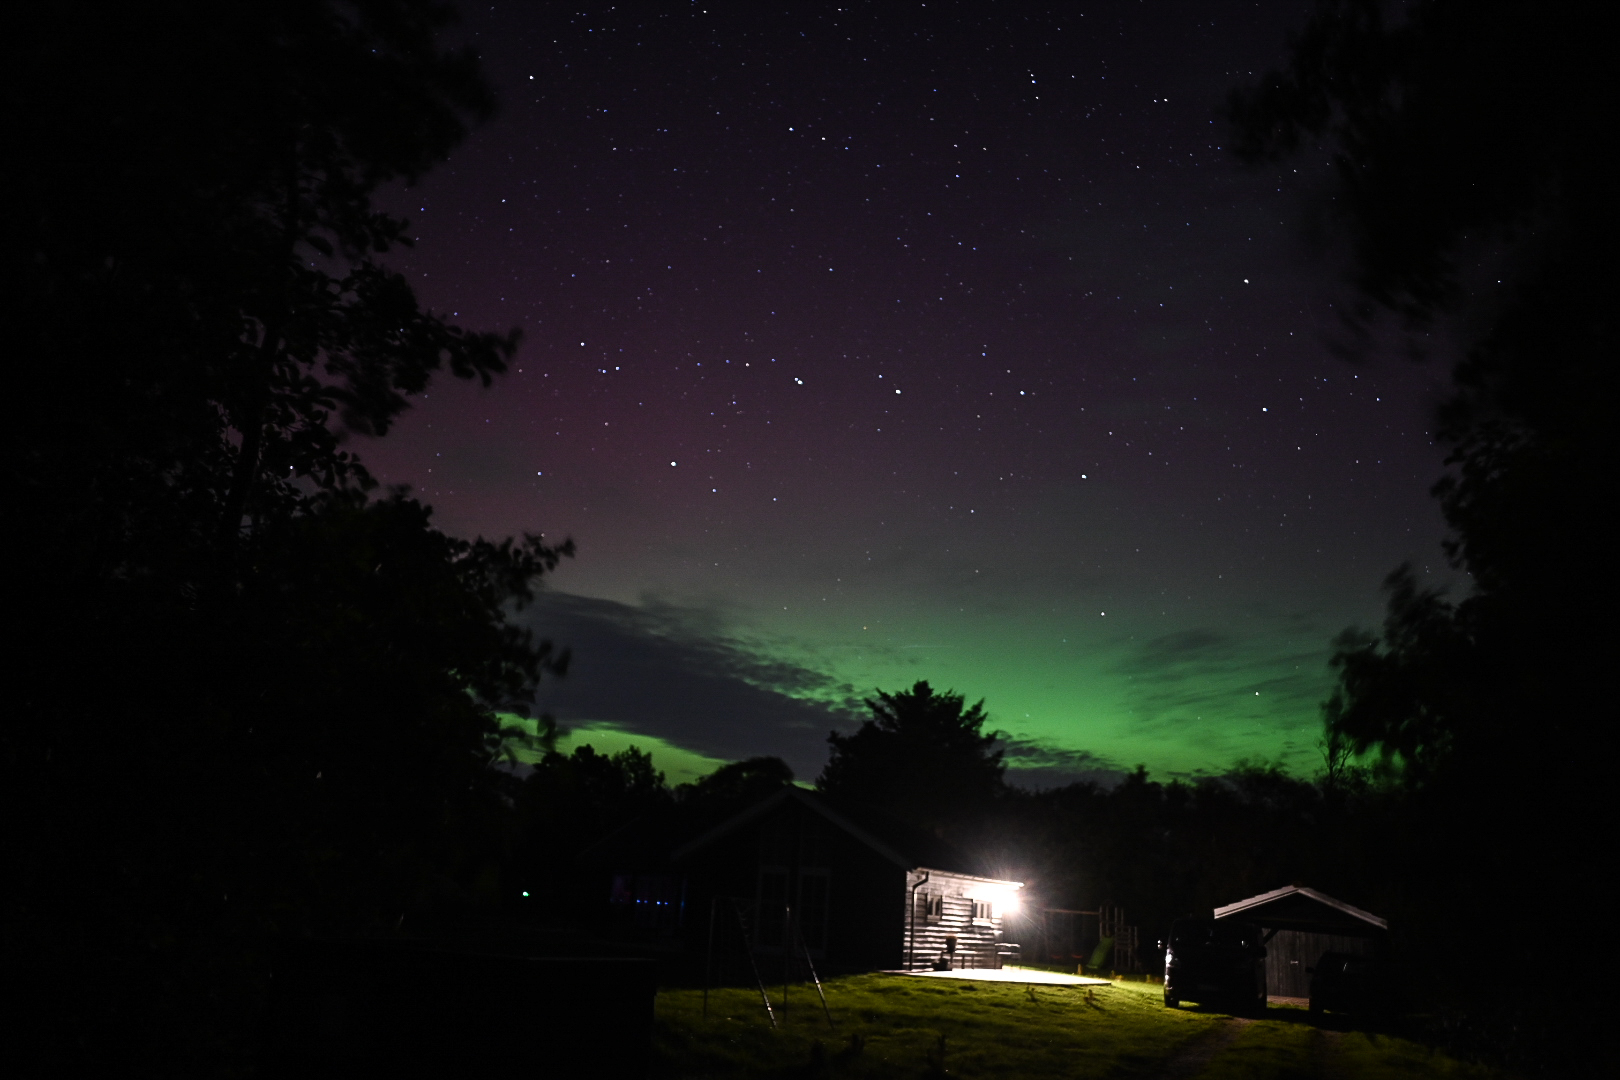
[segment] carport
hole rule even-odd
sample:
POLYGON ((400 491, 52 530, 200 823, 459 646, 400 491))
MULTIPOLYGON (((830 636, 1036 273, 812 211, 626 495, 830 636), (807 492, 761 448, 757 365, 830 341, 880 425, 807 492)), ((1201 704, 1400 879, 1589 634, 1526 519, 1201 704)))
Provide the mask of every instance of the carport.
POLYGON ((1291 885, 1213 909, 1214 919, 1232 919, 1257 924, 1265 931, 1267 988, 1271 997, 1306 999, 1309 995, 1310 971, 1325 952, 1337 952, 1370 957, 1381 947, 1388 930, 1387 920, 1308 887, 1291 885))

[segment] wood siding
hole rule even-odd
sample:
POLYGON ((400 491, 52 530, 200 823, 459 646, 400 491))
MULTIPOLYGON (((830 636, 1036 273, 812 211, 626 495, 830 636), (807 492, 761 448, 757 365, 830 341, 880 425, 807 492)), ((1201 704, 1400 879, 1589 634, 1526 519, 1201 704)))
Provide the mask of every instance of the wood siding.
POLYGON ((809 911, 812 925, 798 927, 821 975, 897 967, 901 961, 905 903, 904 872, 858 841, 800 804, 790 802, 689 857, 683 867, 691 879, 689 904, 696 904, 703 915, 688 922, 704 932, 688 934, 688 947, 695 955, 704 955, 709 904, 718 902, 729 933, 735 920, 730 907, 734 899, 743 906, 750 945, 766 979, 780 978, 784 958, 781 942, 783 918, 779 907, 787 896, 796 897, 796 923, 809 911))
POLYGON ((1015 896, 1020 884, 917 866, 911 856, 806 795, 789 789, 672 850, 667 859, 647 857, 631 845, 601 885, 616 932, 661 945, 718 984, 807 978, 811 960, 820 976, 931 965, 946 951, 948 935, 955 935, 954 967, 999 967, 1006 953, 999 899, 1015 896), (934 917, 910 907, 925 904, 935 898, 934 917))
POLYGON ((911 968, 930 968, 947 953, 948 937, 954 934, 956 943, 951 965, 956 968, 999 968, 1003 959, 997 948, 1003 944, 1003 913, 992 902, 988 918, 974 919, 975 903, 1006 889, 1008 883, 930 869, 914 871, 907 875, 906 885, 913 898, 907 920, 908 947, 904 966, 911 968), (929 915, 930 906, 938 915, 929 915))
POLYGON ((1275 996, 1305 998, 1309 996, 1310 974, 1308 969, 1314 968, 1324 953, 1337 952, 1360 956, 1372 956, 1374 944, 1371 938, 1280 930, 1267 943, 1266 969, 1268 994, 1275 996))

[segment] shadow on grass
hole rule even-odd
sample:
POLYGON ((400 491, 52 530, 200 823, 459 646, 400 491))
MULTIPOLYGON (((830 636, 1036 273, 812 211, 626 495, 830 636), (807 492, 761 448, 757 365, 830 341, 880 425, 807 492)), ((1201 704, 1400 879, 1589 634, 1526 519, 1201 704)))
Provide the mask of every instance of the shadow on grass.
POLYGON ((1273 1007, 1268 1009, 1262 1018, 1283 1023, 1312 1027, 1328 1032, 1346 1033, 1358 1032, 1372 1038, 1379 1036, 1417 1040, 1426 1027, 1421 1018, 1398 1015, 1375 1015, 1333 1012, 1312 1013, 1306 1009, 1289 1007, 1273 1007))
POLYGON ((1372 1038, 1380 1036, 1422 1041, 1422 1033, 1427 1029, 1422 1017, 1375 1015, 1335 1012, 1312 1012, 1305 1008, 1273 1005, 1259 1013, 1245 1014, 1224 1009, 1218 1006, 1184 1002, 1178 1009, 1183 1012, 1219 1018, 1239 1018, 1280 1023, 1318 1029, 1327 1032, 1346 1033, 1357 1032, 1372 1038))

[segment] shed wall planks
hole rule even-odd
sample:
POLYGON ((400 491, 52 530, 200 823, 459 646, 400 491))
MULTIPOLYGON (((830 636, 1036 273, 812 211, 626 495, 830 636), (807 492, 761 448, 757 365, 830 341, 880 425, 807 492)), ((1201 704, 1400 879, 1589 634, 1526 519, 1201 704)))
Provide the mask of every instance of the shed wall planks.
POLYGON ((1374 944, 1370 938, 1279 930, 1267 944, 1266 970, 1268 995, 1301 998, 1309 997, 1310 977, 1309 969, 1313 968, 1325 952, 1338 952, 1361 956, 1372 956, 1374 944))

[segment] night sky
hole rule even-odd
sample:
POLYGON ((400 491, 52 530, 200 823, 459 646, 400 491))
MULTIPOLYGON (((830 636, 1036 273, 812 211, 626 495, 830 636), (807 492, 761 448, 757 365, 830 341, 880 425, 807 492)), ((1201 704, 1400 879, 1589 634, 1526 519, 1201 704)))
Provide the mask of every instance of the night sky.
POLYGON ((860 697, 924 679, 986 702, 1017 782, 1036 787, 1146 764, 1159 777, 1218 772, 1245 758, 1313 771, 1331 638, 1346 625, 1378 622, 1381 578, 1404 559, 1440 578, 1442 524, 1428 489, 1442 469, 1428 422, 1444 368, 1378 355, 1354 364, 1335 354, 1340 313, 1352 300, 1326 221, 1330 186, 1320 154, 1255 171, 1232 160, 1217 109, 1231 87, 1281 63, 1304 3, 1112 3, 1088 4, 650 5, 468 8, 454 36, 479 48, 504 110, 417 188, 390 197, 420 242, 395 259, 427 303, 473 329, 522 328, 526 340, 511 374, 488 389, 441 380, 385 439, 357 447, 385 484, 410 484, 455 534, 572 536, 580 548, 524 619, 575 652, 572 674, 540 697, 578 742, 648 748, 676 781, 716 761, 778 753, 805 779, 820 771, 828 728, 853 724, 860 697))

